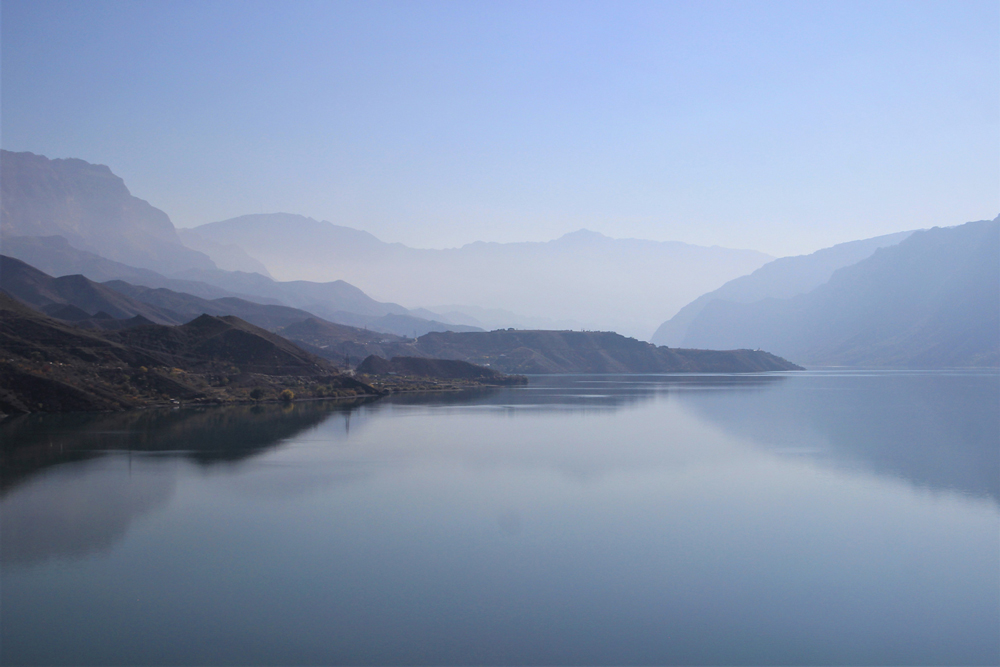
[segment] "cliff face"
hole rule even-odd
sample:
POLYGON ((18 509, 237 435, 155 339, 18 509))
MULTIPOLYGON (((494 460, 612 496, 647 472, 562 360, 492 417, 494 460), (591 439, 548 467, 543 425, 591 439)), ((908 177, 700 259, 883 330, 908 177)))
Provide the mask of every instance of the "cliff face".
POLYGON ((170 273, 193 269, 216 269, 208 256, 185 247, 166 213, 131 195, 123 180, 112 173, 108 167, 89 163, 78 159, 51 159, 28 152, 0 151, 0 231, 4 237, 64 236, 73 246, 129 265, 170 273))

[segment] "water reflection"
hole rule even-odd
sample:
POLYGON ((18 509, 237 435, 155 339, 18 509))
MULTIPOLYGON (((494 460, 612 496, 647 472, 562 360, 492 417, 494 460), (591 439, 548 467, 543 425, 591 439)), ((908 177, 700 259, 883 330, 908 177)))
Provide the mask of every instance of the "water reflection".
POLYGON ((773 452, 788 455, 806 455, 823 464, 862 469, 903 479, 926 488, 990 498, 994 503, 1000 503, 1000 374, 991 371, 925 372, 839 372, 799 374, 791 384, 778 387, 776 392, 750 392, 724 397, 679 395, 675 397, 688 410, 740 437, 751 439, 773 452))
POLYGON ((260 453, 301 432, 339 414, 348 413, 372 399, 359 399, 351 401, 324 401, 295 403, 287 406, 272 404, 245 406, 150 410, 115 413, 73 413, 61 415, 27 415, 0 422, 0 493, 5 493, 28 478, 52 466, 68 462, 86 460, 113 452, 175 454, 205 465, 239 461, 260 453))
POLYGON ((777 376, 537 377, 530 388, 396 397, 361 405, 306 404, 152 414, 77 416, 0 425, 5 461, 14 461, 1 498, 4 600, 0 664, 566 664, 995 664, 998 659, 1000 520, 995 489, 968 471, 989 466, 996 443, 996 374, 901 380, 895 374, 777 376))
POLYGON ((397 406, 482 408, 493 410, 507 410, 526 409, 549 412, 618 410, 637 406, 673 392, 702 391, 730 392, 766 388, 779 385, 788 379, 784 374, 750 374, 734 375, 656 374, 646 375, 624 374, 605 374, 601 375, 549 375, 531 376, 529 386, 522 387, 433 394, 398 394, 378 402, 373 408, 397 406))
MULTIPOLYGON (((79 556, 108 548, 126 533, 133 519, 167 503, 177 482, 172 457, 205 467, 238 465, 293 439, 301 444, 311 428, 324 447, 350 438, 352 427, 411 412, 466 414, 469 410, 508 417, 609 414, 659 401, 682 408, 673 425, 681 430, 684 414, 692 415, 736 438, 783 456, 805 456, 821 465, 865 469, 939 491, 955 491, 1000 500, 1000 374, 829 373, 741 376, 707 375, 541 376, 527 387, 426 394, 399 394, 379 401, 327 402, 99 414, 33 415, 0 423, 0 497, 4 497, 0 530, 0 561, 10 563, 79 556), (37 477, 24 493, 11 494, 12 490, 37 477), (142 477, 135 480, 128 473, 134 468, 142 477)), ((443 439, 417 429, 370 443, 364 459, 348 458, 292 469, 244 469, 239 476, 217 482, 244 496, 290 498, 336 483, 346 483, 377 474, 387 461, 456 460, 479 466, 511 465, 554 468, 577 480, 592 480, 616 470, 685 465, 687 453, 654 444, 665 435, 631 430, 628 421, 615 426, 618 437, 636 441, 625 447, 614 445, 613 437, 552 441, 544 450, 531 443, 493 438, 474 417, 464 432, 455 416, 459 436, 443 439)), ((518 516, 511 511, 498 518, 498 524, 512 535, 520 529, 518 516)), ((537 428, 574 429, 579 422, 538 423, 537 428)), ((699 456, 709 456, 717 446, 703 436, 699 456)), ((714 454, 723 458, 739 455, 728 449, 714 454)))
POLYGON ((0 513, 0 564, 29 563, 55 558, 76 558, 108 549, 124 536, 135 519, 165 505, 172 496, 177 480, 177 459, 203 466, 232 465, 269 450, 290 438, 339 415, 347 416, 365 401, 299 403, 288 406, 269 405, 175 410, 155 410, 120 413, 81 413, 61 415, 31 415, 8 420, 0 424, 0 513))

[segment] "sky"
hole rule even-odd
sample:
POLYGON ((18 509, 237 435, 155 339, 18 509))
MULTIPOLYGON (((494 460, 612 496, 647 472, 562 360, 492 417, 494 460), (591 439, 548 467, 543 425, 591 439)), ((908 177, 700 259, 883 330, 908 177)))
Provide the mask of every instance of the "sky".
POLYGON ((474 241, 541 241, 585 227, 613 237, 667 240, 759 250, 781 256, 889 232, 996 217, 1000 208, 1000 2, 544 2, 331 2, 287 1, 58 2, 1 0, 0 10, 0 143, 4 148, 109 165, 135 195, 166 211, 179 228, 252 213, 291 212, 366 230, 383 239, 420 247, 451 247, 474 241))

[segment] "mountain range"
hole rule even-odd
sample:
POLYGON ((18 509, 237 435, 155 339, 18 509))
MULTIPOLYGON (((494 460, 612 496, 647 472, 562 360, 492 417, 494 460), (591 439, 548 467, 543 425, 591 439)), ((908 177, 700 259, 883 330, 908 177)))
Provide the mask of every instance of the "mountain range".
POLYGON ((807 292, 784 298, 771 297, 746 303, 718 298, 706 302, 687 325, 682 341, 683 346, 714 348, 762 348, 808 365, 881 366, 921 368, 1000 365, 1000 216, 995 219, 914 232, 897 244, 879 248, 867 258, 834 271, 828 281, 807 292))
POLYGON ((2 251, 54 276, 80 274, 96 281, 121 280, 146 287, 165 288, 209 299, 233 297, 264 303, 309 309, 326 319, 399 335, 420 335, 426 332, 448 330, 471 331, 479 328, 443 320, 426 311, 417 316, 398 304, 378 302, 344 280, 278 282, 269 277, 266 267, 234 244, 207 239, 192 230, 177 231, 166 214, 130 194, 123 181, 106 167, 75 159, 53 160, 30 153, 17 153, 0 150, 3 173, 0 236, 2 251), (212 257, 183 245, 180 239, 210 253, 212 257))
POLYGON ((684 346, 687 329, 710 302, 718 300, 740 303, 750 303, 768 298, 787 298, 810 291, 827 282, 836 270, 856 263, 870 256, 879 248, 898 244, 913 232, 907 231, 893 234, 839 244, 807 255, 780 258, 768 263, 749 274, 729 281, 720 288, 704 294, 682 308, 669 320, 661 325, 652 336, 651 341, 657 345, 684 346))
MULTIPOLYGON (((260 261, 279 279, 322 281, 341 278, 379 299, 416 307, 431 304, 459 304, 446 307, 455 323, 481 323, 486 328, 580 328, 612 330, 645 339, 658 324, 690 300, 770 261, 773 257, 756 251, 632 239, 615 239, 584 229, 547 242, 503 243, 476 242, 454 249, 420 249, 382 241, 366 232, 298 215, 280 213, 243 216, 194 228, 203 239, 235 244, 260 261), (492 319, 497 310, 506 310, 515 317, 492 319), (479 309, 480 316, 462 317, 465 309, 479 309)), ((441 314, 445 308, 429 308, 441 314)))
POLYGON ((354 396, 374 393, 373 388, 343 374, 326 360, 304 351, 286 340, 232 316, 219 318, 205 314, 181 326, 168 326, 149 323, 116 331, 89 331, 38 313, 0 290, 0 414, 42 411, 113 410, 181 401, 207 404, 254 398, 276 398, 284 390, 304 396, 354 396))
MULTIPOLYGON (((1000 365, 999 220, 894 234, 837 245, 808 255, 775 259, 756 252, 607 237, 583 230, 546 243, 476 243, 448 250, 418 249, 382 241, 365 232, 290 214, 250 215, 178 232, 165 213, 134 197, 109 168, 74 159, 52 160, 34 154, 0 151, 3 170, 0 282, 7 291, 42 312, 84 328, 121 331, 152 324, 177 326, 203 315, 237 316, 336 362, 354 364, 368 355, 447 358, 503 365, 513 372, 631 372, 714 368, 712 358, 702 355, 697 362, 681 361, 674 349, 765 350, 808 365, 919 367, 1000 365), (568 332, 597 321, 634 337, 604 331, 568 332), (649 352, 639 338, 658 323, 649 352), (415 307, 374 299, 359 286, 415 307), (607 350, 616 350, 607 361, 596 362, 607 350)), ((720 367, 761 370, 764 366, 731 356, 720 367)))

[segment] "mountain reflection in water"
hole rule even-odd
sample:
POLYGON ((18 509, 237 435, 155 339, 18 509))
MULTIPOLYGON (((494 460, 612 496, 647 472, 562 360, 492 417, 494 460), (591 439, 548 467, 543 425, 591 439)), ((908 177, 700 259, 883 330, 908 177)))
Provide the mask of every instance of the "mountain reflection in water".
POLYGON ((324 402, 111 414, 33 416, 0 422, 0 542, 4 611, 0 663, 177 664, 612 664, 995 664, 1000 658, 997 560, 1000 556, 1000 374, 967 371, 950 373, 802 373, 763 375, 533 376, 529 387, 433 394, 401 394, 363 403, 324 402))
MULTIPOLYGON (((343 429, 324 429, 323 441, 349 437, 352 417, 356 428, 387 410, 483 410, 516 416, 526 411, 590 413, 628 409, 655 399, 675 400, 710 423, 780 454, 809 456, 824 464, 864 468, 936 490, 956 491, 1000 502, 1000 413, 994 409, 1000 400, 998 375, 990 373, 875 373, 862 385, 852 381, 859 373, 796 374, 791 387, 787 375, 659 375, 537 376, 528 387, 419 394, 398 394, 381 400, 327 401, 230 407, 24 416, 0 423, 0 495, 7 496, 19 485, 50 468, 58 469, 28 496, 4 499, 1 550, 3 562, 30 561, 51 556, 74 556, 106 548, 126 532, 131 519, 167 502, 176 481, 167 457, 179 457, 204 466, 236 466, 330 420, 343 421, 343 429), (118 474, 123 466, 159 467, 159 472, 139 485, 118 474), (63 466, 71 463, 84 467, 85 476, 63 466)), ((368 465, 340 473, 345 480, 373 473, 368 465)))

